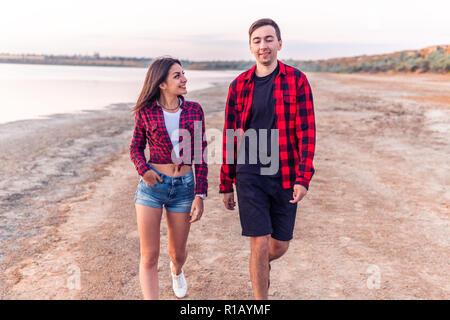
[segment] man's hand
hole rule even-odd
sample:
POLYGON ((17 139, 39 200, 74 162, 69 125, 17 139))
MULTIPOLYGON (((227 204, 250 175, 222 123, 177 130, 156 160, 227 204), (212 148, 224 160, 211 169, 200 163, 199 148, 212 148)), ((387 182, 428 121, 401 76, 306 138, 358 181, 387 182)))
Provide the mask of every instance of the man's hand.
POLYGON ((225 207, 229 210, 234 210, 236 204, 234 200, 234 192, 229 192, 231 193, 224 193, 223 196, 223 200, 225 207))
POLYGON ((200 220, 204 210, 203 199, 197 196, 196 196, 192 204, 190 213, 191 219, 189 222, 192 223, 197 221, 200 220))
POLYGON ((163 182, 162 178, 153 170, 149 169, 151 170, 146 171, 143 177, 142 177, 144 181, 147 185, 153 186, 154 185, 159 181, 159 182, 163 182))
POLYGON ((288 201, 291 203, 297 203, 306 195, 307 191, 307 189, 303 186, 299 184, 295 184, 294 187, 293 196, 293 200, 288 201))

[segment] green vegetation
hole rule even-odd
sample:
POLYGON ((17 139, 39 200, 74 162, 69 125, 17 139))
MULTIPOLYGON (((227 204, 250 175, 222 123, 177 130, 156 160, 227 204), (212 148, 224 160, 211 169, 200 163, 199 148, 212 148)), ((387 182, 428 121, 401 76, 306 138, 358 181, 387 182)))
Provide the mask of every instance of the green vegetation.
POLYGON ((437 46, 435 51, 425 54, 419 51, 411 52, 404 51, 388 55, 370 56, 312 61, 299 61, 291 60, 290 64, 304 71, 327 72, 354 73, 361 72, 372 73, 393 71, 400 72, 424 72, 443 73, 450 72, 450 56, 447 49, 443 47, 437 46))

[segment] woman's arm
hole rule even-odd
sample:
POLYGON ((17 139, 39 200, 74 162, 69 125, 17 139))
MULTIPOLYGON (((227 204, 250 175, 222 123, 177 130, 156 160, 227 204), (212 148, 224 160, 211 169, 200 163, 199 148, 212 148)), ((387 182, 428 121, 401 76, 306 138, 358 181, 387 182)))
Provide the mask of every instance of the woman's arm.
MULTIPOLYGON (((201 137, 198 137, 202 139, 201 148, 201 155, 202 155, 200 163, 195 163, 195 172, 196 177, 195 195, 200 194, 207 195, 208 183, 207 179, 208 169, 206 155, 207 157, 207 145, 205 123, 204 112, 199 104, 199 117, 202 124, 201 137)), ((198 144, 194 143, 195 148, 198 144)), ((195 152, 194 155, 199 153, 195 152)), ((196 160, 195 155, 194 158, 196 160)))
POLYGON ((131 159, 135 166, 137 171, 138 171, 139 175, 143 176, 149 169, 146 162, 145 153, 146 144, 147 140, 145 124, 142 118, 141 112, 139 110, 135 115, 135 124, 134 131, 132 139, 130 146, 130 155, 131 159))

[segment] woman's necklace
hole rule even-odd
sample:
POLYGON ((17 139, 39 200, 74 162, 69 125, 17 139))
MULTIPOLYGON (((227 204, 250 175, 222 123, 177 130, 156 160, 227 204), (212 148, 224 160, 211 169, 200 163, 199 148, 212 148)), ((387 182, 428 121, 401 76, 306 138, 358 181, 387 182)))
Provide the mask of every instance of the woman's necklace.
POLYGON ((176 110, 180 108, 180 105, 179 105, 175 108, 168 108, 163 105, 160 103, 159 103, 162 108, 166 110, 171 111, 176 110))
POLYGON ((179 106, 175 108, 168 108, 164 106, 161 105, 162 108, 169 111, 178 110, 179 108, 179 106))

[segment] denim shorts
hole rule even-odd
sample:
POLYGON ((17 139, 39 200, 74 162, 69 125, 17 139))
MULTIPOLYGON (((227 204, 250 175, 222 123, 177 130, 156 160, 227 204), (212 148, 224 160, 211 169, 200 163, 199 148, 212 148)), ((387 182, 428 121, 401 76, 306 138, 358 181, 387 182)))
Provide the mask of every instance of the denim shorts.
POLYGON ((174 212, 190 212, 192 203, 195 197, 195 182, 192 170, 184 175, 177 177, 172 177, 159 172, 147 162, 148 167, 153 170, 162 178, 162 182, 157 181, 155 185, 151 186, 147 184, 141 177, 135 194, 134 203, 156 208, 161 208, 165 207, 167 211, 174 212))

